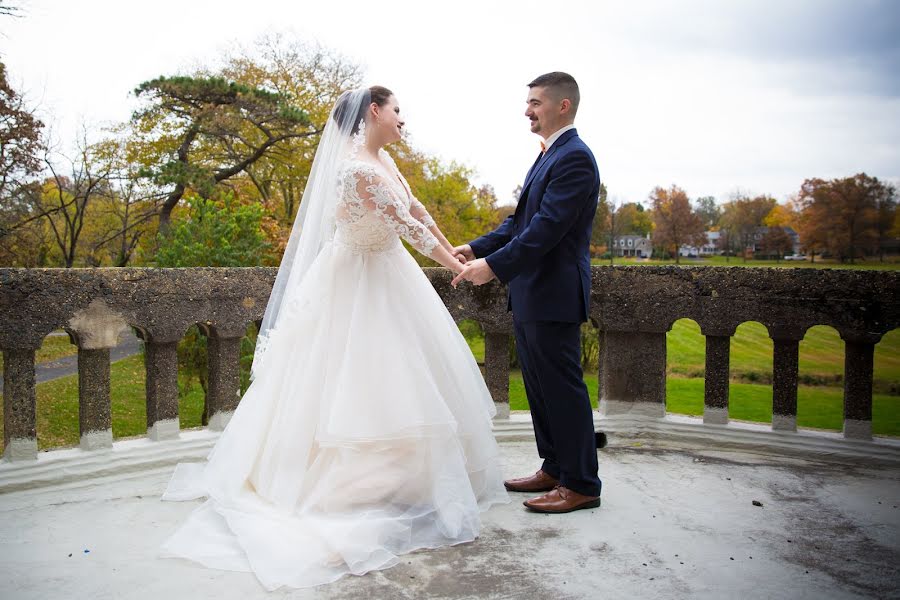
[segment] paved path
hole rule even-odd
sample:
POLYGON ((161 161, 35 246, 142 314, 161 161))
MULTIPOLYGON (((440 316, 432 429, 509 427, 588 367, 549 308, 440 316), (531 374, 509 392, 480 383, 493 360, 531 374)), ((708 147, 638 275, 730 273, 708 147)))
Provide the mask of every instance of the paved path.
MULTIPOLYGON (((77 353, 50 361, 35 364, 36 382, 39 384, 62 377, 77 373, 77 353)), ((139 353, 141 341, 129 329, 120 334, 119 345, 110 351, 110 361, 115 362, 139 353)), ((2 372, 0 370, 0 394, 3 389, 2 372)), ((51 335, 68 335, 52 333, 51 335)))

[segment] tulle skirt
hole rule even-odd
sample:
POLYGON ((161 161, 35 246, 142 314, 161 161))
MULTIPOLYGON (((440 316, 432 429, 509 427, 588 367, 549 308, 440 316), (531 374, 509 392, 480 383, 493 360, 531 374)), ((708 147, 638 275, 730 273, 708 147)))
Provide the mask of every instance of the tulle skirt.
POLYGON ((469 347, 425 275, 399 242, 389 250, 364 254, 335 242, 324 249, 284 308, 278 324, 270 333, 264 363, 255 366, 255 378, 205 463, 179 464, 162 499, 171 500, 207 499, 164 544, 163 555, 187 558, 212 568, 253 572, 267 589, 312 586, 392 566, 404 552, 474 541, 480 530, 480 512, 507 499, 499 467, 498 450, 491 428, 494 405, 469 347))

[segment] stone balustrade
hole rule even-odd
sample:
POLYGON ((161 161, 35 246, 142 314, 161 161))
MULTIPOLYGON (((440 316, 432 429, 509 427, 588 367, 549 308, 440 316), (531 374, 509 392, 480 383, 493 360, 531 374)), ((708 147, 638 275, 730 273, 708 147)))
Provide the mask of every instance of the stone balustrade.
MULTIPOLYGON (((600 407, 602 415, 638 414, 650 419, 665 416, 666 334, 676 320, 687 317, 697 322, 706 339, 705 424, 728 423, 729 360, 731 337, 740 323, 756 320, 766 326, 773 341, 773 430, 796 431, 799 341, 813 324, 834 326, 845 342, 844 405, 844 437, 871 439, 873 358, 874 346, 884 334, 900 325, 900 273, 884 271, 697 267, 593 267, 591 318, 600 333, 600 407)), ((64 327, 78 346, 79 420, 82 449, 106 448, 112 446, 109 353, 123 328, 133 327, 145 342, 147 435, 152 441, 177 437, 179 429, 176 344, 194 323, 207 338, 209 428, 221 431, 239 402, 239 342, 249 323, 261 320, 276 271, 271 268, 211 268, 165 269, 124 268, 120 269, 0 269, 0 348, 3 352, 4 459, 31 460, 37 456, 35 376, 35 353, 50 332, 64 327)), ((450 287, 450 271, 437 268, 424 271, 456 320, 473 319, 485 330, 485 379, 498 407, 498 418, 508 417, 509 345, 512 324, 501 285, 450 287)))

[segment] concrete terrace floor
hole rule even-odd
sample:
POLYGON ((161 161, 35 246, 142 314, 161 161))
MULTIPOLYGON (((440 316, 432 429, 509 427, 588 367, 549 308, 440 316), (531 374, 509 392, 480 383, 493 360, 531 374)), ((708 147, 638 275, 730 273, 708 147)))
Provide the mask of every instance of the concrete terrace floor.
MULTIPOLYGON (((17 463, 0 465, 0 599, 188 599, 315 598, 319 599, 470 598, 900 598, 900 460, 808 451, 760 450, 772 446, 729 447, 714 436, 638 435, 600 420, 598 425, 610 432, 610 446, 599 454, 604 485, 602 508, 563 515, 526 513, 520 502, 529 496, 511 493, 512 502, 485 513, 483 533, 474 543, 404 556, 400 566, 313 589, 266 592, 251 574, 209 570, 184 560, 157 558, 157 548, 199 502, 160 502, 175 460, 204 457, 216 435, 203 431, 184 432, 180 440, 153 443, 143 439, 116 443, 114 450, 89 453, 74 449, 45 453, 30 467, 17 463)), ((505 472, 511 476, 532 472, 539 463, 523 416, 516 425, 499 432, 505 472)), ((680 420, 672 428, 695 427, 680 420)))

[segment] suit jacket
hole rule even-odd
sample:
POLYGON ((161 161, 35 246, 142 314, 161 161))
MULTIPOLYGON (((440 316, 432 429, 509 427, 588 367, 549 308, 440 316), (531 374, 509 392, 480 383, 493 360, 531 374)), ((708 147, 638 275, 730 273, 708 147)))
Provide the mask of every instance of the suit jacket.
POLYGON ((597 164, 590 150, 572 129, 562 134, 544 155, 538 157, 527 176, 515 211, 497 229, 469 243, 476 257, 484 257, 499 280, 508 284, 508 308, 517 320, 524 322, 537 321, 581 322, 587 321, 591 283, 589 244, 593 220, 599 199, 600 182, 597 164))

